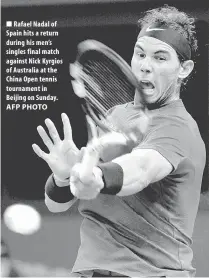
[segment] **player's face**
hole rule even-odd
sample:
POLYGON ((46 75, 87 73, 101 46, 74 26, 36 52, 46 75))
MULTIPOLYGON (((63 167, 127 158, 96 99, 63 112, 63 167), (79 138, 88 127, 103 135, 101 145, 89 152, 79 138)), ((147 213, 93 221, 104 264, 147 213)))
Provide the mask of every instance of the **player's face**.
POLYGON ((175 99, 177 90, 179 90, 179 84, 178 80, 180 69, 180 62, 177 55, 176 51, 169 45, 159 40, 152 37, 148 37, 144 36, 139 38, 136 42, 132 59, 131 64, 132 70, 135 75, 140 82, 142 86, 142 91, 144 99, 146 103, 153 103, 161 101, 165 103, 171 101, 169 100, 175 99))

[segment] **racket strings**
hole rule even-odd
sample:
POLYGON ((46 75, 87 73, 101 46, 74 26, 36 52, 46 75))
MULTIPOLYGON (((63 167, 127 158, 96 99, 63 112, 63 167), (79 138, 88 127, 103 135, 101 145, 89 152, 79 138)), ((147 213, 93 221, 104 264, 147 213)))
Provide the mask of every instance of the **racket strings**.
POLYGON ((133 99, 133 92, 134 88, 132 84, 128 80, 124 73, 120 69, 120 68, 110 61, 106 60, 100 58, 100 60, 94 60, 88 61, 83 68, 83 73, 82 77, 85 82, 85 85, 87 93, 87 99, 96 109, 105 113, 112 107, 116 105, 132 101, 133 99), (94 106, 94 101, 96 103, 94 106))
POLYGON ((105 100, 103 94, 100 87, 99 88, 98 84, 91 78, 92 77, 84 72, 83 71, 81 76, 85 86, 87 94, 88 95, 84 98, 88 100, 88 101, 96 110, 104 115, 105 115, 107 110, 108 110, 108 106, 107 105, 103 105, 105 104, 105 100), (101 102, 102 97, 104 100, 102 101, 101 102), (99 96, 101 97, 98 97, 99 96))
POLYGON ((126 77, 114 64, 107 61, 105 62, 107 63, 101 62, 96 62, 92 63, 91 67, 93 68, 93 73, 98 75, 95 76, 98 77, 101 84, 105 86, 106 89, 105 92, 108 96, 112 97, 112 100, 115 100, 114 95, 113 93, 112 95, 112 88, 116 89, 120 89, 119 93, 119 101, 130 100, 130 87, 133 88, 131 84, 128 82, 126 77))

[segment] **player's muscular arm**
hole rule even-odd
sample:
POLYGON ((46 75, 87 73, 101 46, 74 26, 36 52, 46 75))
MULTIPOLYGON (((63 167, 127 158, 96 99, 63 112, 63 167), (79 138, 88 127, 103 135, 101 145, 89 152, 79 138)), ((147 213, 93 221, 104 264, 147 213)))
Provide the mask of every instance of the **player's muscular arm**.
MULTIPOLYGON (((109 143, 109 141, 103 139, 103 145, 99 139, 97 145, 95 141, 87 147, 82 162, 75 165, 72 171, 72 176, 70 182, 71 186, 71 190, 76 197, 80 199, 91 199, 96 198, 99 193, 112 195, 125 196, 134 194, 142 190, 150 184, 160 180, 170 174, 173 168, 172 164, 158 152, 152 149, 137 149, 128 154, 118 157, 110 162, 98 164, 99 151, 101 147, 109 143), (97 169, 96 174, 93 172, 97 169)), ((124 139, 120 134, 117 134, 117 141, 124 139)), ((111 134, 114 135, 112 139, 116 138, 115 134, 111 134)), ((110 139, 108 135, 106 139, 110 139)))
POLYGON ((123 169, 123 185, 120 191, 117 195, 120 196, 132 195, 140 191, 146 187, 151 183, 156 182, 162 179, 172 172, 173 168, 169 161, 163 157, 160 153, 152 149, 139 149, 132 151, 132 153, 119 157, 112 161, 116 163, 123 169))

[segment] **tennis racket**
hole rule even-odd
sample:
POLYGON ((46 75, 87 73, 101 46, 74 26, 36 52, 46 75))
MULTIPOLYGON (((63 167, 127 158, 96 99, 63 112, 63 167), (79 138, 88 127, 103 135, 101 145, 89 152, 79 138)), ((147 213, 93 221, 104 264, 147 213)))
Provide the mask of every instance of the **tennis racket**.
MULTIPOLYGON (((101 139, 94 139, 89 145, 89 151, 91 145, 91 154, 95 153, 99 154, 102 148, 109 144, 114 144, 116 143, 130 146, 133 148, 137 140, 135 134, 128 132, 126 127, 117 126, 106 117, 109 110, 115 106, 133 101, 136 88, 140 93, 140 85, 132 72, 130 67, 123 58, 110 48, 100 42, 93 40, 86 40, 77 45, 77 55, 75 63, 70 65, 70 74, 74 80, 72 81, 73 89, 76 95, 81 99, 82 107, 85 113, 90 116, 97 125, 103 130, 110 133, 101 137, 101 139)), ((89 159, 86 159, 88 165, 96 163, 90 163, 89 159)), ((144 108, 143 99, 141 99, 142 109, 144 108)))

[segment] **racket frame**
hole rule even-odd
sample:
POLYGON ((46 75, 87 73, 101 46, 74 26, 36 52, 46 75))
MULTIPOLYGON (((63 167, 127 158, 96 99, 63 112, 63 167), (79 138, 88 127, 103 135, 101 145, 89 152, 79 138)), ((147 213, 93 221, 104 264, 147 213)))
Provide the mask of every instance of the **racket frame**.
MULTIPOLYGON (((104 44, 100 42, 95 40, 90 39, 80 42, 77 47, 77 55, 75 63, 78 67, 80 72, 82 72, 82 63, 78 62, 82 59, 82 55, 89 51, 96 51, 106 56, 116 64, 127 78, 127 80, 131 83, 133 87, 140 90, 140 86, 141 86, 132 71, 129 65, 122 57, 109 47, 104 44)), ((100 121, 95 114, 94 110, 96 106, 97 105, 90 104, 90 101, 88 100, 88 96, 83 96, 85 97, 78 97, 83 100, 82 103, 82 107, 85 113, 89 114, 90 117, 94 120, 97 125, 101 127, 104 131, 118 131, 110 122, 110 125, 104 123, 104 121, 100 121)), ((106 114, 101 109, 97 108, 98 111, 99 109, 100 118, 102 117, 108 122, 105 118, 106 118, 106 114)), ((82 73, 78 74, 78 78, 82 80, 82 73)), ((85 86, 83 83, 84 89, 85 91, 85 86)), ((133 93, 133 97, 134 99, 134 95, 133 93)))
MULTIPOLYGON (((106 56, 116 64, 126 76, 129 81, 136 89, 140 89, 142 87, 133 73, 128 63, 117 53, 109 47, 102 43, 98 41, 94 40, 86 40, 79 43, 77 49, 78 50, 76 60, 79 64, 79 60, 81 59, 82 55, 88 51, 92 51, 94 50, 99 52, 105 55, 106 56)), ((82 68, 82 63, 81 66, 82 68)))

